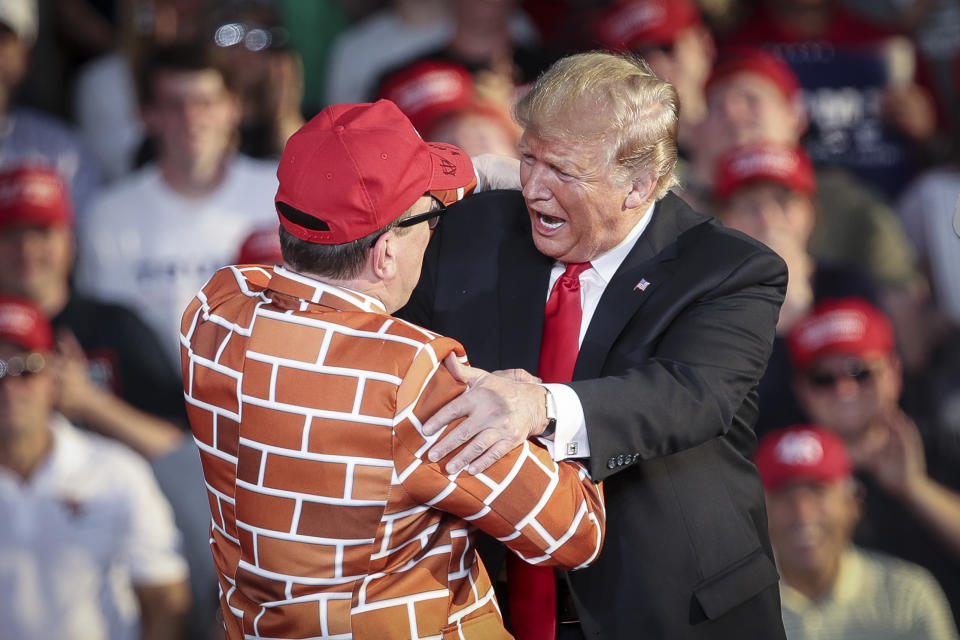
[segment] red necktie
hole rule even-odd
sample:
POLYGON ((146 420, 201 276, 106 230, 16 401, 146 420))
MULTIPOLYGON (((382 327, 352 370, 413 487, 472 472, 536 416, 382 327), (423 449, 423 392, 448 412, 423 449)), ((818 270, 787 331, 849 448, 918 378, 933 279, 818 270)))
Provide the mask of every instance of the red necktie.
MULTIPOLYGON (((579 276, 582 272, 591 267, 591 263, 569 263, 565 272, 555 283, 546 305, 538 375, 545 382, 567 382, 571 380, 579 349, 579 335, 582 316, 579 276)), ((513 633, 517 640, 554 640, 556 636, 556 586, 553 568, 530 565, 511 553, 508 557, 508 595, 513 633)))

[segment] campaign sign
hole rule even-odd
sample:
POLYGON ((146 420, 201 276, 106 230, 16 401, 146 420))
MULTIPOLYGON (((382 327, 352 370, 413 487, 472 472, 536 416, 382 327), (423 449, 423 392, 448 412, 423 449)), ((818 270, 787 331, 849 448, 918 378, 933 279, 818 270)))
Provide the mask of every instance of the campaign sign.
POLYGON ((891 195, 899 191, 914 172, 907 140, 897 131, 886 124, 881 117, 881 99, 884 89, 894 82, 901 81, 903 63, 898 62, 891 52, 903 53, 885 42, 868 45, 838 45, 819 41, 818 43, 778 44, 772 48, 795 70, 801 84, 810 122, 804 145, 813 162, 819 166, 840 166, 850 170, 877 188, 891 195))

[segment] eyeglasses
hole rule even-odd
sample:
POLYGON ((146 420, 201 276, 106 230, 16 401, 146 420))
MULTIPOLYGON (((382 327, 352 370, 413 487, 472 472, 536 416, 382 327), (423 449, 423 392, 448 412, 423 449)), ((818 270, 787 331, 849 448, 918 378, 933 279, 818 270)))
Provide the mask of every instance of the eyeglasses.
POLYGON ((429 194, 433 202, 431 210, 426 212, 408 217, 397 222, 397 227, 407 227, 415 225, 426 220, 430 230, 434 230, 439 224, 441 218, 447 211, 446 205, 434 195, 429 194))
MULTIPOLYGON (((447 211, 446 205, 438 198, 432 194, 428 194, 433 201, 431 210, 420 214, 413 215, 398 221, 395 226, 400 227, 409 227, 427 220, 430 231, 436 229, 439 224, 441 218, 447 211)), ((374 237, 370 242, 371 249, 385 232, 382 232, 374 237)))
POLYGON ((48 364, 47 360, 41 353, 31 353, 24 356, 15 356, 5 360, 0 358, 0 380, 7 378, 36 374, 44 370, 48 364))
POLYGON ((812 386, 820 389, 833 388, 841 378, 849 378, 854 380, 861 386, 870 382, 877 372, 875 368, 868 367, 865 363, 858 361, 851 361, 845 364, 845 370, 839 372, 810 370, 806 374, 807 382, 812 386))

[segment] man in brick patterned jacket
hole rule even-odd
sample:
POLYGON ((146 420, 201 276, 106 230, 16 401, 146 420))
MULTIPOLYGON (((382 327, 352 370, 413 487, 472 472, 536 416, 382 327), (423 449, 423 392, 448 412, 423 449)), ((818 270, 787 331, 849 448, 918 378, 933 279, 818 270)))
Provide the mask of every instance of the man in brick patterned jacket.
POLYGON ((475 554, 472 535, 478 528, 498 538, 529 563, 570 568, 584 566, 598 555, 604 531, 603 497, 578 462, 554 462, 546 449, 526 441, 482 474, 448 474, 424 455, 439 436, 425 437, 421 423, 465 389, 441 364, 449 354, 465 360, 464 349, 456 342, 389 315, 406 302, 418 279, 425 248, 445 206, 473 188, 476 179, 468 156, 455 146, 424 143, 393 103, 382 101, 371 105, 336 105, 323 111, 290 139, 280 162, 277 202, 284 267, 244 265, 220 269, 185 310, 181 330, 183 377, 189 417, 202 460, 212 512, 211 545, 218 572, 227 637, 507 639, 489 577, 475 554))

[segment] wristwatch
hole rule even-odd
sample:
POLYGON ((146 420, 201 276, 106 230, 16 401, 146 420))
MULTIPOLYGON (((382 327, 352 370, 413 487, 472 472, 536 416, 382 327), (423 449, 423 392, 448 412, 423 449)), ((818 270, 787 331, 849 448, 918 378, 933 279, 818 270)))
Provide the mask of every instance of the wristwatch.
POLYGON ((547 425, 539 437, 551 437, 555 434, 557 419, 556 414, 557 414, 555 401, 549 389, 545 388, 546 393, 545 400, 546 407, 547 425))

